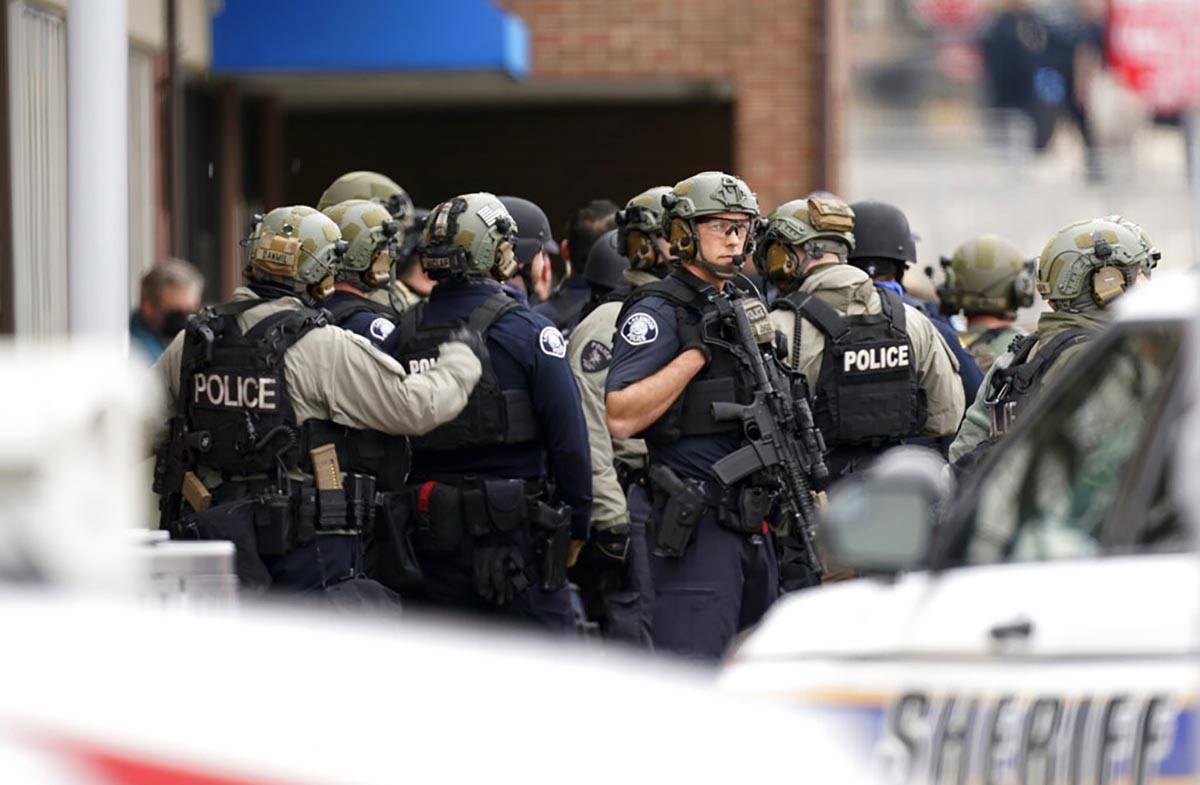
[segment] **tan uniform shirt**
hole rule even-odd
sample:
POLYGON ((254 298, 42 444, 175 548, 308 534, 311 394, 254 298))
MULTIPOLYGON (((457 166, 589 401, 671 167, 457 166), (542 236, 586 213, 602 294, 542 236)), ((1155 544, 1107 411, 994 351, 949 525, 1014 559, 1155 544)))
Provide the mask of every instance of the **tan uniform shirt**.
MULTIPOLYGON (((917 309, 905 304, 906 327, 913 354, 918 384, 925 391, 928 410, 922 436, 938 437, 955 433, 963 416, 965 401, 956 358, 928 318, 917 309)), ((873 315, 883 311, 880 296, 870 277, 863 271, 845 263, 818 268, 802 283, 801 290, 822 300, 844 315, 873 315)), ((801 323, 799 367, 807 379, 810 390, 815 390, 825 346, 825 335, 805 318, 801 323)), ((775 309, 770 314, 773 324, 786 338, 789 359, 793 354, 792 345, 796 314, 791 310, 775 309)))
MULTIPOLYGON (((421 435, 454 418, 461 412, 482 371, 478 360, 468 347, 457 343, 442 344, 438 364, 425 373, 409 376, 395 360, 376 350, 365 338, 333 326, 310 330, 284 353, 284 374, 298 425, 310 419, 329 420, 352 428, 374 430, 393 435, 421 435)), ((179 391, 183 332, 174 339, 153 367, 170 395, 169 401, 175 401, 179 391)), ((245 332, 271 314, 303 307, 299 299, 288 297, 264 302, 237 317, 239 327, 245 332)), ((250 289, 240 288, 234 292, 234 301, 259 298, 250 289)))
MULTIPOLYGON (((572 330, 568 346, 568 360, 580 391, 583 410, 587 424, 591 454, 593 505, 593 526, 601 530, 629 521, 626 499, 617 478, 613 462, 618 459, 634 467, 644 466, 646 461, 646 445, 642 439, 613 440, 607 428, 605 405, 605 386, 611 359, 616 322, 622 303, 610 302, 598 306, 572 330)), ((659 280, 646 272, 627 271, 624 276, 634 287, 659 280)))

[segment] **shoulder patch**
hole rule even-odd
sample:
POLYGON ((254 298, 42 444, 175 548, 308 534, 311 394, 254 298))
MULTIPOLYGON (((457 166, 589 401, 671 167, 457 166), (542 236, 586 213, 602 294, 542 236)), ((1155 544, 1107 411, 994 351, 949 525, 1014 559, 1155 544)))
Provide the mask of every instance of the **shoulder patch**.
POLYGON ((602 371, 608 368, 612 359, 612 353, 610 348, 600 341, 593 339, 584 345, 580 358, 580 365, 583 371, 590 373, 602 371))
POLYGON ((395 328, 394 322, 384 317, 378 317, 369 324, 369 331, 372 338, 381 342, 387 338, 392 333, 395 328))
POLYGON ((555 327, 552 326, 542 327, 539 337, 539 344, 542 352, 547 355, 559 358, 565 358, 567 347, 566 342, 560 331, 555 327))
POLYGON ((654 317, 646 313, 634 313, 626 319, 620 330, 622 337, 631 345, 637 346, 652 343, 657 339, 659 332, 659 327, 654 317))

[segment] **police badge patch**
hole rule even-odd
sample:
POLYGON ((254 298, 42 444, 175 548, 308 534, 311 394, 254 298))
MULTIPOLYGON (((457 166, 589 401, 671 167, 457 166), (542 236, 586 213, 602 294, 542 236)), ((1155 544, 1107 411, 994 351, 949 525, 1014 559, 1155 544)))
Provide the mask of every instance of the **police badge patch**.
POLYGON ((380 317, 372 321, 369 327, 369 331, 373 339, 381 342, 387 338, 393 331, 395 327, 394 323, 390 320, 384 317, 380 317))
POLYGON ((583 348, 580 359, 580 364, 583 371, 593 373, 607 369, 611 362, 612 356, 611 349, 597 340, 590 340, 583 348))
POLYGON ((653 317, 645 313, 635 313, 627 318, 620 331, 623 338, 631 345, 637 346, 651 343, 657 339, 659 331, 657 323, 653 317))
POLYGON ((566 342, 560 331, 556 328, 552 326, 542 328, 539 338, 540 347, 543 353, 553 357, 562 358, 566 356, 566 342))

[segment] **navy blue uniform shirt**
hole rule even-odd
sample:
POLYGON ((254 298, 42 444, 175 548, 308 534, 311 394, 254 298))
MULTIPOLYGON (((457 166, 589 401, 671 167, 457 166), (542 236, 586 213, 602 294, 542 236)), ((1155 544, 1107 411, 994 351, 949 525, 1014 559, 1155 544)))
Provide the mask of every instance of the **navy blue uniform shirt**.
MULTIPOLYGON (((682 346, 677 330, 676 305, 663 297, 653 295, 642 298, 630 308, 618 326, 614 339, 613 353, 606 384, 606 394, 619 391, 658 372, 678 355, 682 346)), ((714 462, 728 455, 742 445, 743 439, 739 433, 704 436, 685 436, 672 443, 647 443, 650 461, 664 464, 683 477, 715 481, 711 468, 714 462)), ((688 312, 689 323, 699 324, 700 314, 688 312)))
MULTIPOLYGON (((392 354, 399 337, 394 321, 372 310, 365 309, 349 316, 339 326, 366 338, 385 353, 392 354)), ((323 305, 331 306, 342 301, 365 300, 362 296, 342 290, 337 290, 324 301, 323 305)))
POLYGON ((591 296, 590 286, 581 274, 567 277, 556 292, 547 300, 534 306, 534 311, 549 319, 567 336, 581 319, 582 310, 591 296))
MULTIPOLYGON (((566 357, 566 343, 556 327, 545 318, 524 307, 503 315, 487 333, 487 345, 497 380, 503 390, 527 389, 541 433, 541 442, 507 445, 482 446, 464 450, 414 452, 413 477, 439 473, 477 473, 509 478, 534 479, 546 477, 548 467, 560 499, 572 508, 572 538, 586 540, 591 514, 591 461, 587 430, 578 389, 566 357)), ((474 309, 502 289, 498 283, 486 280, 451 280, 436 284, 422 314, 421 326, 447 325, 466 320, 474 309)))

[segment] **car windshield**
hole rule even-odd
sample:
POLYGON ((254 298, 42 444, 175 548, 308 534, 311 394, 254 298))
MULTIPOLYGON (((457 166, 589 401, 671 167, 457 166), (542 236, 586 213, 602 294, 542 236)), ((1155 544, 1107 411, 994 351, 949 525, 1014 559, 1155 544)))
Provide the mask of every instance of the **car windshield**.
POLYGON ((1077 557, 1101 552, 1101 529, 1122 485, 1122 477, 1167 387, 1165 383, 1175 365, 1182 329, 1179 325, 1131 326, 1117 340, 1108 342, 1108 350, 1080 359, 1087 365, 1068 370, 1061 381, 1070 385, 1051 406, 1030 411, 1037 421, 1003 449, 981 482, 965 559, 972 564, 1077 557))

